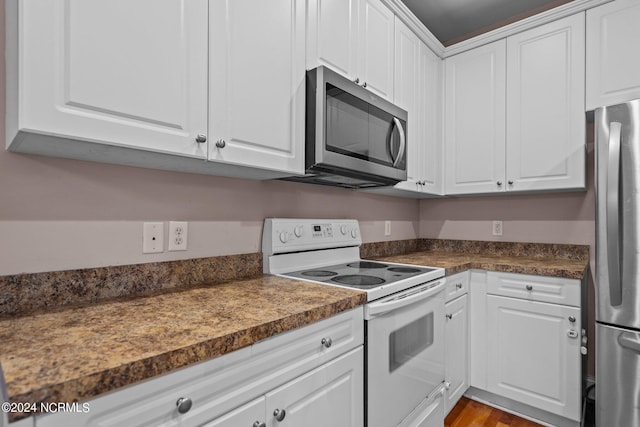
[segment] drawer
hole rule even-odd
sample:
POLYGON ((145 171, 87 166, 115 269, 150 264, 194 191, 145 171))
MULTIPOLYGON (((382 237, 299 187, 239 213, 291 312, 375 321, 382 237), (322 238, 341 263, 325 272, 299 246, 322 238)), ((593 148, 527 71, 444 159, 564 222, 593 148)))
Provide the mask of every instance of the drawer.
POLYGON ((465 271, 451 276, 446 277, 445 301, 447 302, 452 300, 468 292, 469 284, 469 271, 465 271))
POLYGON ((581 303, 581 290, 582 282, 577 279, 569 279, 554 277, 529 275, 525 275, 512 273, 492 272, 487 272, 487 293, 495 295, 512 297, 534 301, 545 302, 580 307, 581 303))
POLYGON ((114 427, 124 425, 131 427, 151 426, 160 427, 173 426, 177 427, 200 426, 333 359, 363 344, 364 336, 363 308, 359 307, 312 324, 268 338, 249 347, 123 388, 88 401, 90 408, 89 416, 73 413, 61 413, 40 415, 36 418, 36 427, 55 427, 63 425, 67 427, 114 427), (184 414, 179 414, 176 403, 181 398, 190 399, 193 406, 184 414), (332 342, 329 346, 322 343, 323 338, 332 342))

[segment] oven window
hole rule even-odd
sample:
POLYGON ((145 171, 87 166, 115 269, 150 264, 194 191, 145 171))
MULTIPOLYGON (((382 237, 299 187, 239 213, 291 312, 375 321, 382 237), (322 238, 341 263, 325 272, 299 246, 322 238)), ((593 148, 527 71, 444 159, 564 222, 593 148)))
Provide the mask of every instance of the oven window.
POLYGON ((391 333, 389 337, 389 373, 394 371, 433 344, 434 334, 434 314, 432 312, 420 318, 391 333))

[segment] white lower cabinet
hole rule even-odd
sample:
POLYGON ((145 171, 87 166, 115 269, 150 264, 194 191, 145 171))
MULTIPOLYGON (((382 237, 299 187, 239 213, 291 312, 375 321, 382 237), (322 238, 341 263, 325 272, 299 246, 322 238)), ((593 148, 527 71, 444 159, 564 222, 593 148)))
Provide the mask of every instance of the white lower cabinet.
POLYGON ((446 321, 445 326, 446 357, 445 378, 446 391, 445 398, 445 413, 450 412, 469 386, 468 375, 469 348, 468 339, 468 302, 467 295, 465 294, 452 301, 446 303, 445 308, 446 321))
POLYGON ((197 426, 234 427, 315 426, 338 425, 348 427, 362 427, 364 415, 363 345, 364 341, 363 308, 359 307, 304 327, 275 336, 255 344, 213 359, 112 392, 88 401, 90 410, 86 413, 59 413, 37 415, 35 422, 36 427, 113 427, 117 426, 138 427, 184 427, 197 426), (191 406, 180 411, 178 404, 182 400, 190 400, 191 406), (323 337, 331 339, 331 347, 322 344, 323 337))
POLYGON ((576 307, 544 303, 500 296, 487 295, 488 319, 488 391, 564 417, 576 420, 580 420, 581 384, 580 341, 580 309, 576 307))
POLYGON ((208 427, 271 426, 276 425, 280 427, 293 426, 335 426, 354 427, 363 425, 363 348, 359 347, 351 352, 291 381, 275 390, 228 413, 203 426, 208 427))

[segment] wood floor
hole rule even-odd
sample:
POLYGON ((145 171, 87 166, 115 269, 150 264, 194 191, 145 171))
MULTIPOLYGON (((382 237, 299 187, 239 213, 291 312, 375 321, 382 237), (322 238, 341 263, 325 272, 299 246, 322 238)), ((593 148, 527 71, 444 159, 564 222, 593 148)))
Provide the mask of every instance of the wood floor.
POLYGON ((541 427, 541 425, 472 400, 463 396, 445 419, 445 427, 541 427))

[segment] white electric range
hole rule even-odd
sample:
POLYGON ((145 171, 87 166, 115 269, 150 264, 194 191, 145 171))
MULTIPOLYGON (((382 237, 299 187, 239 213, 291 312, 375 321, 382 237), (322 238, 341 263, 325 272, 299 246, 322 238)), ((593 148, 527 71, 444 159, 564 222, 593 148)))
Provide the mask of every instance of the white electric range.
POLYGON ((262 249, 265 273, 327 285, 357 289, 367 293, 367 303, 364 308, 367 334, 365 341, 366 375, 366 401, 365 420, 368 427, 408 426, 433 420, 436 425, 442 423, 444 413, 442 396, 444 380, 444 269, 440 268, 365 260, 360 259, 359 249, 362 241, 357 220, 267 218, 264 223, 262 249))

